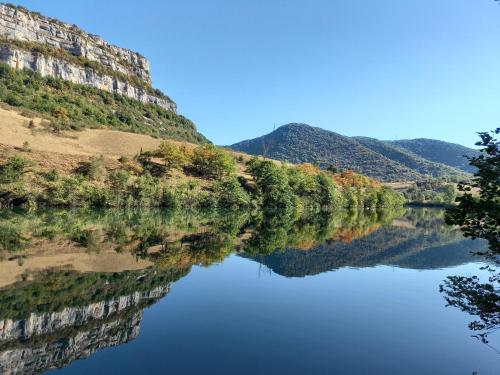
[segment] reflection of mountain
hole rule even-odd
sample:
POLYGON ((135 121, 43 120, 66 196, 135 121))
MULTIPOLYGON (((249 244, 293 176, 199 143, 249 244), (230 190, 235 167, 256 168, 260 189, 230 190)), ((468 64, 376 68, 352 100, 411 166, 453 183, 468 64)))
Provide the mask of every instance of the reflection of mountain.
POLYGON ((21 282, 0 291, 0 374, 35 374, 67 365, 74 360, 84 358, 101 349, 126 343, 138 336, 143 309, 163 298, 170 291, 170 283, 185 275, 188 270, 168 270, 158 271, 149 269, 116 273, 93 273, 83 274, 66 271, 54 271, 40 274, 31 281, 21 282))
POLYGON ((485 244, 479 241, 474 242, 463 238, 460 232, 452 229, 443 231, 442 230, 416 227, 386 226, 366 236, 359 238, 351 242, 328 241, 308 251, 289 249, 262 256, 255 256, 254 259, 268 267, 278 274, 290 277, 300 277, 317 274, 344 267, 370 267, 378 265, 392 265, 406 268, 425 269, 448 267, 470 262, 475 260, 474 256, 469 252, 483 249, 485 244))

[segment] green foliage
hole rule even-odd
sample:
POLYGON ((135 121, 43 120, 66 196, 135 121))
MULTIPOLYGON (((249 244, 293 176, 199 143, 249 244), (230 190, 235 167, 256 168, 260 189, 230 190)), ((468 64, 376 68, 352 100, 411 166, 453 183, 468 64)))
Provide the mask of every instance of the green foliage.
POLYGON ((471 184, 459 184, 458 189, 463 193, 456 199, 458 206, 448 210, 447 219, 448 224, 460 225, 465 235, 474 238, 484 238, 489 242, 489 246, 493 256, 498 256, 500 253, 500 142, 495 138, 497 134, 500 134, 500 128, 490 133, 484 132, 479 134, 482 140, 475 144, 483 147, 480 155, 469 159, 471 165, 478 169, 471 184), (478 196, 472 193, 473 188, 477 190, 478 196))
POLYGON ((277 208, 288 209, 297 207, 296 197, 293 193, 293 191, 289 184, 288 175, 284 169, 277 166, 274 162, 267 160, 260 160, 256 158, 252 158, 248 164, 248 171, 252 176, 257 187, 256 193, 262 206, 268 208, 277 208))
POLYGON ((168 170, 173 169, 179 169, 183 167, 188 161, 188 157, 184 148, 184 150, 172 142, 164 141, 159 145, 158 152, 158 156, 162 158, 168 170))
POLYGON ((235 169, 235 162, 232 156, 228 152, 223 149, 210 144, 207 145, 199 146, 194 151, 192 163, 194 169, 199 175, 210 178, 221 180, 225 177, 234 173, 235 169))
POLYGON ((154 104, 146 104, 121 95, 115 94, 86 85, 75 84, 67 81, 50 77, 43 77, 38 73, 28 70, 16 70, 4 63, 0 63, 0 100, 14 106, 30 110, 46 116, 53 120, 48 127, 54 131, 68 130, 72 129, 76 130, 88 127, 105 127, 119 130, 146 134, 158 137, 166 137, 196 143, 207 143, 208 141, 204 136, 197 132, 194 124, 184 117, 154 104))
POLYGON ((21 157, 17 156, 13 156, 1 167, 0 172, 0 183, 14 183, 20 181, 23 175, 27 172, 27 167, 31 166, 31 162, 21 157))
POLYGON ((322 208, 339 208, 343 206, 343 201, 342 203, 341 197, 330 176, 324 173, 319 173, 316 177, 316 185, 317 183, 315 202, 322 208))
POLYGON ((246 191, 241 187, 237 178, 232 176, 214 184, 213 189, 213 194, 217 201, 217 206, 221 208, 234 208, 247 207, 250 203, 250 198, 246 191))
POLYGON ((407 201, 408 202, 413 204, 434 205, 449 205, 453 204, 456 196, 456 189, 454 184, 448 184, 438 180, 426 180, 417 182, 405 191, 404 190, 404 195, 407 201))
POLYGON ((381 141, 376 139, 364 137, 354 137, 357 141, 367 148, 382 155, 419 174, 418 178, 423 179, 425 175, 434 178, 441 178, 445 177, 454 179, 467 178, 467 174, 470 170, 461 168, 460 161, 465 162, 463 155, 467 154, 471 155, 476 153, 476 151, 459 145, 433 140, 419 140, 387 141, 381 141), (412 145, 421 141, 422 144, 420 153, 415 153, 412 145), (432 157, 432 154, 442 157, 438 160, 432 157), (451 163, 451 160, 456 160, 457 163, 451 163), (434 152, 425 152, 434 149, 434 152))

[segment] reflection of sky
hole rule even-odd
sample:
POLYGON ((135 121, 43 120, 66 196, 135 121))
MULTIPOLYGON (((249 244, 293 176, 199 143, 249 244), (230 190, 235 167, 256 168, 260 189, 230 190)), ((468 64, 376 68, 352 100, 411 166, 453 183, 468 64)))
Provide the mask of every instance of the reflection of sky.
MULTIPOLYGON (((492 350, 471 337, 467 325, 470 317, 454 308, 445 308, 445 301, 437 288, 447 275, 472 275, 478 273, 479 264, 467 264, 452 268, 421 271, 384 266, 358 269, 347 268, 303 278, 287 278, 265 271, 258 263, 232 255, 223 264, 205 268, 195 267, 190 274, 173 285, 172 292, 158 304, 146 311, 139 338, 129 344, 97 353, 88 360, 75 362, 62 373, 89 373, 93 370, 138 373, 145 371, 152 374, 177 373, 235 373, 277 373, 298 374, 315 373, 424 374, 448 374, 466 373, 493 374, 500 364, 500 357, 492 350)), ((491 346, 500 347, 499 334, 490 337, 491 346)))

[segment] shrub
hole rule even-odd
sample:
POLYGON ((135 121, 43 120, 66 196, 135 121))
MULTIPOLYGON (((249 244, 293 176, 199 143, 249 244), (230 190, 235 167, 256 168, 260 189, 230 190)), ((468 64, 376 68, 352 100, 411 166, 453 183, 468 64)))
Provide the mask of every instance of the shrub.
POLYGON ((0 170, 0 183, 9 183, 18 182, 27 171, 27 169, 32 163, 27 160, 18 156, 12 156, 0 170))
POLYGON ((245 207, 249 205, 250 201, 250 197, 243 189, 240 185, 238 180, 235 176, 231 176, 231 177, 219 182, 214 185, 213 189, 215 196, 218 201, 218 206, 224 208, 232 208, 245 207))
POLYGON ((193 166, 196 172, 201 175, 210 178, 214 178, 221 180, 225 177, 231 175, 235 170, 235 162, 231 155, 226 151, 213 145, 204 145, 196 148, 193 155, 193 166))
POLYGON ((103 164, 104 159, 102 155, 98 157, 92 156, 89 161, 81 163, 80 167, 77 168, 77 172, 87 177, 90 181, 96 180, 102 177, 105 171, 103 164))
POLYGON ((158 154, 163 160, 168 170, 175 169, 179 169, 183 167, 187 163, 188 159, 187 154, 186 156, 186 151, 182 149, 175 144, 168 141, 163 141, 159 146, 158 150, 158 154))
POLYGON ((248 171, 253 177, 257 187, 257 194, 260 195, 263 207, 268 208, 282 208, 287 209, 294 208, 296 204, 296 200, 292 190, 288 182, 288 176, 285 170, 279 167, 274 163, 267 160, 261 161, 256 158, 252 158, 248 164, 248 171))

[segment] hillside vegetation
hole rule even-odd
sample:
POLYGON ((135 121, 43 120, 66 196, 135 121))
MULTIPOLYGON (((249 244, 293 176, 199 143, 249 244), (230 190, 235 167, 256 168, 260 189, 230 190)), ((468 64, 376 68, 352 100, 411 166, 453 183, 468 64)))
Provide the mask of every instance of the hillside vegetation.
POLYGON ((237 143, 229 147, 233 149, 255 155, 263 155, 270 158, 298 163, 307 162, 316 164, 324 168, 329 168, 341 170, 349 169, 382 181, 411 181, 427 179, 431 177, 457 180, 469 177, 466 172, 444 164, 425 159, 417 154, 386 142, 364 137, 347 137, 340 134, 304 124, 291 123, 280 127, 271 133, 258 138, 237 143))
POLYGON ((146 134, 158 137, 166 137, 196 143, 207 143, 208 141, 202 134, 198 133, 194 124, 189 120, 182 116, 153 104, 146 104, 124 96, 112 93, 89 86, 76 84, 60 79, 49 77, 43 77, 38 73, 28 70, 16 70, 0 62, 0 101, 17 108, 30 111, 35 115, 43 116, 46 120, 46 127, 54 132, 71 129, 78 130, 85 128, 107 128, 130 132, 146 134))
MULTIPOLYGON (((205 208, 240 208, 257 209, 278 208, 290 213, 309 209, 330 210, 343 207, 358 208, 393 207, 403 205, 403 196, 369 178, 350 171, 335 173, 324 171, 310 164, 297 165, 259 159, 228 151, 210 144, 200 145, 167 140, 157 144, 149 143, 148 149, 140 150, 134 155, 127 154, 118 158, 112 154, 121 148, 110 147, 105 156, 88 153, 93 145, 85 145, 78 154, 33 150, 27 141, 20 146, 0 146, 0 206, 7 207, 23 206, 30 207, 178 207, 198 209, 205 208)), ((34 129, 32 139, 41 136, 64 139, 76 133, 68 131, 50 137, 47 130, 34 129)), ((27 134, 20 130, 18 134, 27 134)))
POLYGON ((404 148, 398 146, 391 142, 381 141, 373 138, 363 137, 354 137, 359 143, 373 151, 378 153, 422 175, 436 177, 451 176, 459 176, 462 174, 455 168, 441 163, 428 160, 404 148))
POLYGON ((386 142, 411 152, 421 157, 436 163, 441 163, 471 173, 475 173, 475 168, 471 166, 465 156, 471 157, 475 157, 479 155, 479 151, 465 147, 461 145, 451 143, 438 140, 419 138, 421 139, 416 139, 392 141, 386 142))

